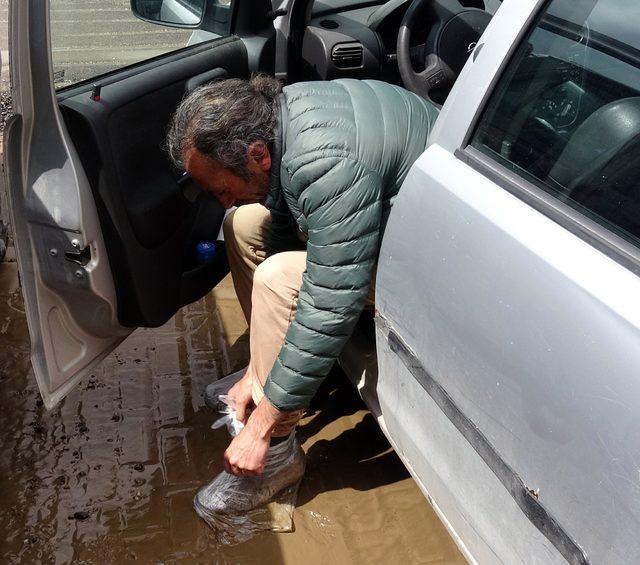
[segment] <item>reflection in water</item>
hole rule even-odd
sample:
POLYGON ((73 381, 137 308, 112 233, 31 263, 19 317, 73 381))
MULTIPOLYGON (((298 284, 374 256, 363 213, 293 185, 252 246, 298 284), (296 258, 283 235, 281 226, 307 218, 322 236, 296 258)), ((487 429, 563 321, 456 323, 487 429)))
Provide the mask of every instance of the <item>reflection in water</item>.
POLYGON ((288 534, 264 534, 236 547, 216 547, 213 534, 192 509, 193 494, 222 470, 222 454, 229 441, 225 430, 210 430, 214 414, 204 406, 202 395, 206 383, 245 365, 248 357, 246 326, 228 280, 206 298, 186 308, 161 328, 139 330, 97 368, 94 374, 52 412, 44 411, 29 364, 28 334, 13 263, 0 264, 0 416, 0 532, 0 559, 3 563, 40 562, 66 563, 76 561, 99 563, 138 560, 144 562, 299 563, 303 554, 307 563, 387 562, 394 559, 410 563, 459 563, 463 559, 349 385, 327 383, 318 401, 321 410, 305 419, 299 433, 309 457, 295 516, 296 532, 288 534))

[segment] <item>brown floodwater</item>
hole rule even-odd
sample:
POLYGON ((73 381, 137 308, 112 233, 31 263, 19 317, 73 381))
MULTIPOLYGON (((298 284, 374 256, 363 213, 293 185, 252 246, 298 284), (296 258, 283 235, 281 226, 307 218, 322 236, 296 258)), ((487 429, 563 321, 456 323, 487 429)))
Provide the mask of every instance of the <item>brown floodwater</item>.
POLYGON ((14 263, 0 263, 0 561, 4 563, 119 563, 136 560, 145 563, 427 563, 464 563, 460 553, 350 385, 335 371, 298 431, 307 455, 307 471, 300 489, 295 514, 295 532, 282 534, 264 533, 241 545, 217 548, 213 534, 191 509, 194 492, 222 470, 221 456, 229 440, 225 429, 209 429, 215 416, 203 403, 202 393, 207 383, 245 365, 249 354, 246 326, 228 279, 204 299, 182 310, 161 328, 138 330, 104 361, 61 405, 49 413, 43 408, 29 362, 29 340, 14 263))

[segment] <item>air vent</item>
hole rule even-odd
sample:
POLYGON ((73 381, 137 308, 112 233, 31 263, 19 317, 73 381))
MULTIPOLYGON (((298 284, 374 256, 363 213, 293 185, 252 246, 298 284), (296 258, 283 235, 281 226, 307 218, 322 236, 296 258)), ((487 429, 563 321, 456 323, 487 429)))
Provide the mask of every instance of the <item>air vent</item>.
POLYGON ((361 43, 357 42, 352 42, 350 43, 342 43, 334 46, 331 55, 332 60, 336 67, 342 69, 350 69, 361 68, 363 64, 363 47, 361 43))
POLYGON ((330 19, 320 20, 320 26, 324 28, 325 29, 337 29, 339 26, 338 22, 330 19))

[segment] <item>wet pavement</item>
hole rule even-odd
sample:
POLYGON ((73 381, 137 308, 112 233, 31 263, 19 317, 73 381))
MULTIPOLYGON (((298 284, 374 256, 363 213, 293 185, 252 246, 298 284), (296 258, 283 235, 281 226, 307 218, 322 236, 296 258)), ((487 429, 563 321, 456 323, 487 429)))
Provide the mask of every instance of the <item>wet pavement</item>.
POLYGON ((0 562, 5 563, 119 563, 137 560, 144 563, 425 563, 464 563, 462 556, 352 388, 336 371, 322 390, 313 410, 303 421, 299 433, 308 456, 307 471, 299 493, 293 534, 266 533, 235 547, 217 547, 209 529, 196 516, 191 505, 194 492, 222 469, 221 456, 229 440, 224 429, 210 430, 215 415, 203 405, 202 391, 208 382, 245 365, 249 355, 246 327, 229 279, 204 299, 186 308, 161 328, 138 330, 113 353, 60 406, 49 413, 43 408, 30 366, 28 335, 14 262, 0 264, 0 406, 0 562))

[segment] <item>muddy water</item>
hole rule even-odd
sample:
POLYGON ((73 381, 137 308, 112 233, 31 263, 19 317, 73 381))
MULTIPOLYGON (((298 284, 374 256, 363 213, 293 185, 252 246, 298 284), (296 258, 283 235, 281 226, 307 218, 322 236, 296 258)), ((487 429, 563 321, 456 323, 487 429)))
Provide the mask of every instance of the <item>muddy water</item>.
POLYGON ((145 563, 389 563, 463 563, 463 559, 374 422, 348 385, 337 376, 322 391, 315 411, 305 418, 300 430, 308 457, 307 473, 301 487, 295 517, 296 531, 289 534, 265 533, 237 547, 216 548, 211 533, 192 511, 191 500, 197 488, 221 471, 221 455, 228 442, 225 430, 210 430, 213 414, 203 405, 202 392, 208 381, 244 366, 248 355, 246 328, 228 280, 203 300, 183 310, 162 328, 138 331, 102 363, 98 370, 58 408, 48 413, 42 407, 29 363, 28 335, 13 262, 0 264, 0 522, 0 560, 4 563, 118 563, 136 560, 145 563))

